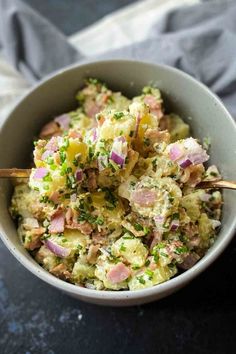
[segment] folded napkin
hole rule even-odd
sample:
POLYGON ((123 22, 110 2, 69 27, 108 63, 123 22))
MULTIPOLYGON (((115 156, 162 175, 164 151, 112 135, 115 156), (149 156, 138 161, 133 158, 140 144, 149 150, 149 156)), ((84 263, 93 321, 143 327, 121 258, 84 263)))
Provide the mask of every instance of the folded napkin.
MULTIPOLYGON (((86 57, 82 50, 78 50, 50 23, 19 0, 0 0, 0 49, 12 64, 30 81, 35 81, 43 77, 51 72, 71 63, 94 59, 113 58, 131 58, 172 65, 188 73, 204 83, 220 96, 232 114, 236 117, 236 21, 236 2, 223 0, 208 0, 196 5, 176 8, 156 18, 152 17, 152 23, 150 27, 149 17, 143 11, 142 26, 147 29, 144 38, 139 36, 140 40, 135 43, 129 43, 124 47, 94 56, 86 57)), ((126 23, 123 22, 123 26, 129 28, 129 17, 126 17, 126 23)), ((137 26, 133 32, 134 37, 137 26)))

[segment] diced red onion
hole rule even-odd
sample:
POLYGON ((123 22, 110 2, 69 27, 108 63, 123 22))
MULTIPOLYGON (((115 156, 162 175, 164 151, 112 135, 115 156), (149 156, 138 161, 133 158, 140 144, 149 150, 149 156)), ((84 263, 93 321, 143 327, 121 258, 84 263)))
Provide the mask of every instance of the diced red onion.
POLYGON ((195 264, 200 258, 201 257, 197 254, 195 253, 191 253, 187 255, 182 263, 181 263, 177 266, 182 269, 187 270, 193 267, 195 264))
POLYGON ((203 149, 201 152, 197 153, 191 153, 187 155, 188 159, 190 160, 193 165, 202 164, 200 163, 206 162, 209 158, 209 157, 205 151, 203 149))
POLYGON ((176 161, 179 165, 180 167, 185 168, 191 165, 191 164, 195 165, 200 164, 208 160, 209 157, 204 149, 199 145, 195 139, 191 138, 188 138, 183 141, 176 144, 171 144, 170 146, 169 155, 171 159, 171 160, 176 161))
POLYGON ((176 231, 179 227, 180 223, 178 219, 173 219, 175 220, 172 220, 170 227, 171 231, 176 231))
POLYGON ((125 159, 127 155, 128 150, 127 143, 124 137, 122 136, 120 136, 116 138, 115 137, 111 152, 110 156, 111 157, 109 158, 122 167, 123 167, 124 163, 125 163, 125 159))
POLYGON ((188 158, 194 165, 202 163, 208 160, 209 157, 204 149, 199 145, 195 139, 191 138, 188 138, 184 140, 183 145, 186 150, 186 154, 188 158))
POLYGON ((125 137, 124 136, 120 136, 116 138, 115 141, 121 141, 123 143, 127 142, 126 141, 125 137))
POLYGON ((173 144, 170 149, 169 154, 171 160, 174 161, 178 160, 182 155, 183 153, 180 148, 177 144, 173 144))
POLYGON ((93 142, 97 141, 98 137, 98 132, 97 128, 93 128, 92 131, 92 140, 93 142))
POLYGON ((46 168, 42 167, 38 168, 36 168, 33 178, 36 179, 41 179, 45 177, 48 173, 48 170, 46 168))
POLYGON ((192 163, 187 157, 187 159, 180 161, 177 163, 181 166, 179 167, 186 168, 192 164, 192 163))
POLYGON ((82 181, 83 177, 83 173, 82 169, 77 169, 75 173, 75 177, 77 181, 82 181))
POLYGON ((113 152, 112 150, 110 158, 116 163, 121 166, 123 166, 125 162, 125 157, 117 154, 114 150, 113 152))
POLYGON ((41 157, 42 160, 46 160, 48 157, 53 155, 53 151, 48 150, 44 151, 44 152, 41 157))
POLYGON ((58 151, 59 147, 58 146, 58 142, 57 137, 52 137, 47 143, 45 147, 46 150, 50 150, 50 151, 54 152, 58 151))
POLYGON ((69 115, 67 114, 63 114, 59 116, 54 119, 54 121, 58 123, 60 125, 61 129, 66 130, 70 129, 69 128, 70 120, 71 120, 69 115))
POLYGON ((152 218, 154 219, 156 225, 162 225, 164 222, 165 218, 163 216, 159 215, 156 216, 152 218))
POLYGON ((52 252, 59 257, 65 258, 63 257, 68 257, 70 253, 70 249, 63 247, 59 245, 55 242, 49 239, 47 239, 44 243, 47 248, 52 252))

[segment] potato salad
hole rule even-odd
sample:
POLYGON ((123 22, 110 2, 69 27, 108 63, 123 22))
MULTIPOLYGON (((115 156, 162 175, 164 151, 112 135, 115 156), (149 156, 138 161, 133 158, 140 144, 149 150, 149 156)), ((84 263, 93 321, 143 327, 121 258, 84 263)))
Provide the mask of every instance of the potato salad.
POLYGON ((34 163, 29 180, 23 179, 17 181, 11 203, 10 211, 18 226, 18 233, 23 245, 40 265, 55 276, 63 280, 86 288, 100 290, 137 290, 157 285, 190 268, 203 256, 214 241, 220 222, 222 199, 221 193, 216 190, 205 190, 198 188, 198 184, 203 181, 216 180, 221 178, 216 166, 205 167, 204 163, 209 159, 206 141, 202 146, 200 141, 190 136, 189 126, 178 114, 165 111, 163 100, 159 89, 151 86, 144 87, 140 95, 131 99, 126 97, 119 92, 113 92, 103 83, 96 79, 87 79, 83 88, 75 95, 79 106, 76 110, 56 117, 44 126, 34 144, 34 163))

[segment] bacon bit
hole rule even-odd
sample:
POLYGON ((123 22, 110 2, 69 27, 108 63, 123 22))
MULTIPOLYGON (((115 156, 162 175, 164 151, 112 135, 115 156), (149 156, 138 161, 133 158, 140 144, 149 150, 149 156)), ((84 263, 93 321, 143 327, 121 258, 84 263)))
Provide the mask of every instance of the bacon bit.
POLYGON ((146 95, 144 99, 144 103, 148 105, 150 108, 150 112, 154 115, 159 119, 163 117, 163 113, 161 107, 161 102, 158 101, 154 96, 150 95, 146 95))
POLYGON ((100 112, 102 107, 99 106, 95 101, 91 99, 87 99, 85 102, 84 106, 84 110, 87 115, 91 118, 95 118, 95 115, 100 112))
POLYGON ((69 280, 71 278, 71 274, 67 269, 65 265, 65 264, 62 263, 58 265, 51 269, 50 272, 51 273, 57 277, 63 280, 69 280))
POLYGON ((37 239, 31 241, 31 242, 26 245, 25 244, 26 249, 27 249, 31 251, 32 251, 38 248, 42 245, 41 240, 39 238, 35 238, 37 239))
POLYGON ((57 191, 56 191, 52 193, 49 198, 53 203, 58 204, 59 202, 60 193, 57 191))
POLYGON ((96 190, 97 189, 97 185, 96 174, 94 170, 90 169, 87 170, 88 178, 88 188, 90 192, 92 192, 96 190))
POLYGON ((69 207, 66 212, 65 216, 66 222, 66 224, 70 224, 68 225, 72 224, 73 220, 73 212, 72 208, 69 207))
POLYGON ((36 228, 32 230, 33 235, 39 236, 43 235, 46 230, 44 227, 38 227, 40 228, 36 228))
POLYGON ((69 137, 74 139, 79 138, 77 139, 82 139, 82 137, 81 133, 74 130, 70 130, 68 133, 68 135, 69 137))
POLYGON ((125 280, 129 277, 131 273, 129 269, 121 262, 117 264, 107 273, 107 279, 113 284, 119 283, 125 280))
POLYGON ((164 130, 169 130, 169 124, 168 117, 167 115, 163 115, 163 116, 160 120, 159 124, 159 128, 162 132, 164 130))
POLYGON ((39 137, 43 139, 48 138, 53 136, 57 136, 60 135, 61 131, 60 127, 58 125, 55 121, 50 121, 52 122, 47 123, 42 129, 39 135, 39 137))
POLYGON ((144 135, 144 137, 150 140, 150 144, 152 147, 155 143, 159 143, 164 142, 169 143, 170 141, 170 135, 168 131, 166 130, 162 130, 154 129, 148 128, 150 129, 147 129, 144 135))
POLYGON ((87 260, 90 264, 94 264, 96 263, 97 255, 98 251, 100 247, 100 245, 90 245, 88 252, 87 259, 87 260))
POLYGON ((176 259, 177 259, 181 256, 175 253, 175 252, 177 248, 179 248, 183 247, 183 243, 180 241, 175 240, 177 241, 172 241, 171 244, 167 245, 166 247, 166 251, 171 260, 176 259))
POLYGON ((92 237, 92 241, 96 244, 104 244, 106 240, 105 239, 104 237, 106 234, 105 230, 101 230, 101 232, 98 231, 94 232, 93 231, 92 237))
POLYGON ((91 225, 87 222, 81 223, 73 222, 70 224, 66 225, 66 228, 71 229, 75 229, 80 230, 83 234, 88 235, 90 235, 92 233, 93 229, 91 225))
POLYGON ((101 103, 102 105, 106 104, 107 100, 112 96, 112 92, 110 91, 108 91, 102 95, 101 99, 101 103))
POLYGON ((201 182, 203 176, 204 170, 204 166, 201 164, 197 164, 199 165, 193 165, 189 166, 190 175, 188 180, 187 183, 189 186, 194 187, 199 183, 201 182))
POLYGON ((86 222, 79 224, 80 226, 79 228, 81 231, 83 233, 86 235, 88 235, 92 233, 93 229, 91 225, 87 222, 86 222))
POLYGON ((51 219, 51 225, 49 227, 49 232, 53 234, 54 233, 60 233, 64 232, 65 223, 65 219, 64 214, 62 210, 57 210, 53 215, 51 219))
POLYGON ((139 189, 134 191, 131 195, 131 198, 134 203, 138 204, 143 207, 148 207, 153 206, 156 200, 156 194, 155 192, 148 189, 142 188, 144 189, 139 189))
POLYGON ((187 168, 182 170, 182 174, 180 178, 180 180, 182 183, 186 183, 189 179, 190 175, 190 171, 188 167, 187 168))
POLYGON ((198 247, 201 241, 201 238, 200 237, 196 235, 197 236, 194 236, 189 240, 187 244, 188 248, 191 248, 198 247))
POLYGON ((184 225, 183 230, 186 235, 188 235, 188 236, 190 240, 194 238, 199 233, 198 226, 192 223, 187 223, 189 224, 184 225))
POLYGON ((187 270, 193 267, 193 266, 200 258, 200 256, 199 255, 195 253, 190 253, 192 254, 187 255, 182 263, 178 265, 180 269, 187 270))
POLYGON ((40 247, 41 247, 42 243, 40 237, 44 234, 45 230, 46 229, 42 227, 38 227, 40 228, 34 229, 32 230, 31 235, 31 241, 27 243, 24 244, 24 247, 29 250, 32 251, 40 247))
POLYGON ((157 268, 157 264, 152 262, 151 262, 149 266, 148 267, 153 271, 155 271, 157 268))
POLYGON ((97 87, 92 84, 90 84, 87 86, 81 91, 83 95, 88 96, 93 96, 95 97, 98 92, 97 91, 97 87))

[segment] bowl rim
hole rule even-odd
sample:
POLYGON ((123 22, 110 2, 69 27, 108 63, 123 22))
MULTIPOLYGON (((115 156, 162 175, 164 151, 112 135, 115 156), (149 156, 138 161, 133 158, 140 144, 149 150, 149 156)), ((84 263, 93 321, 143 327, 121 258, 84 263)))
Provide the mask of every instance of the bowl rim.
MULTIPOLYGON (((199 275, 216 260, 225 249, 233 238, 236 227, 236 218, 233 223, 229 226, 222 239, 215 244, 214 249, 209 248, 205 256, 190 269, 174 277, 163 283, 147 288, 136 290, 126 290, 116 291, 112 290, 104 291, 84 288, 77 285, 68 283, 52 275, 38 264, 31 256, 29 258, 14 246, 14 242, 10 240, 0 223, 0 236, 4 244, 19 262, 32 273, 45 282, 69 294, 93 300, 103 300, 104 304, 108 300, 119 301, 131 299, 134 300, 149 298, 166 293, 167 294, 175 289, 185 285, 199 275)), ((101 64, 104 65, 112 63, 123 64, 135 64, 147 66, 151 66, 160 70, 164 70, 179 75, 184 79, 190 81, 193 85, 198 86, 211 98, 218 104, 224 115, 231 123, 234 128, 236 136, 236 123, 218 96, 211 91, 207 86, 183 71, 167 65, 161 64, 156 64, 152 62, 138 60, 116 59, 108 60, 88 60, 81 63, 76 63, 56 71, 41 80, 17 100, 5 118, 0 129, 0 133, 5 124, 20 104, 24 102, 31 94, 49 81, 72 70, 79 68, 86 70, 87 67, 101 64)))

